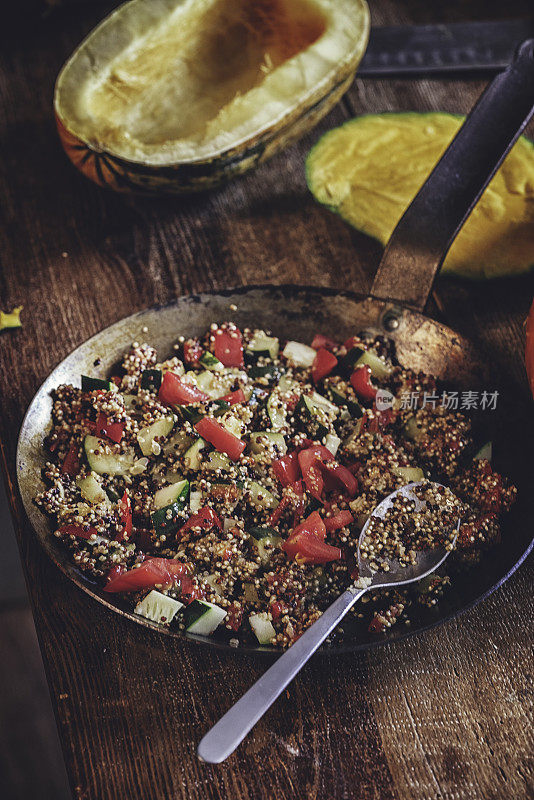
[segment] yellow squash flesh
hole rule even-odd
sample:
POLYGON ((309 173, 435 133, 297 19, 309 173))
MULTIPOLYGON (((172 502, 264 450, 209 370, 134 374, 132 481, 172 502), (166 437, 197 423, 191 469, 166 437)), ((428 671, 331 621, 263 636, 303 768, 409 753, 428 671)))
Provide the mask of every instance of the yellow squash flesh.
POLYGON ((89 178, 118 190, 171 191, 179 192, 209 188, 266 159, 311 128, 347 90, 365 50, 369 32, 369 13, 365 0, 134 0, 119 7, 90 34, 62 69, 56 85, 55 108, 59 132, 69 157, 89 178))
MULTIPOLYGON (((385 245, 403 213, 461 125, 464 118, 443 113, 385 113, 357 118, 325 134, 309 154, 306 165, 308 185, 317 200, 337 213, 357 229, 375 238, 385 245)), ((534 143, 522 137, 516 144, 491 182, 458 236, 445 260, 442 271, 474 279, 491 278, 527 272, 534 267, 534 143)))

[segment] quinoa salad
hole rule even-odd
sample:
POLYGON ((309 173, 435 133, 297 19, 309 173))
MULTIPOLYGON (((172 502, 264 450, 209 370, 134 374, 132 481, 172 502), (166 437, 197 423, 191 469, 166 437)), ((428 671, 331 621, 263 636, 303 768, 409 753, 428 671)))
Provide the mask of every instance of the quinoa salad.
MULTIPOLYGON (((108 379, 81 375, 81 386, 61 385, 53 393, 52 427, 44 442, 48 460, 42 474, 47 487, 34 501, 53 522, 53 532, 81 572, 124 608, 163 626, 224 640, 237 647, 241 642, 288 647, 348 585, 358 581, 357 550, 360 531, 375 507, 389 494, 403 485, 428 479, 444 484, 461 503, 461 523, 453 552, 441 570, 410 587, 375 592, 366 605, 352 610, 378 636, 395 624, 409 625, 411 608, 436 605, 458 572, 477 565, 485 549, 500 541, 500 519, 514 501, 516 489, 491 467, 491 445, 480 446, 468 415, 442 404, 406 406, 401 399, 408 394, 446 395, 447 391, 434 377, 399 366, 389 339, 356 334, 342 344, 318 333, 310 344, 280 340, 270 331, 238 328, 230 322, 212 325, 202 338, 179 338, 167 361, 148 343, 135 342, 108 379), (386 408, 379 399, 391 398, 386 408)), ((417 547, 432 546, 408 524, 390 549, 408 565, 417 547)), ((372 525, 367 548, 385 544, 384 525, 372 525)), ((398 507, 407 521, 413 508, 398 507)))

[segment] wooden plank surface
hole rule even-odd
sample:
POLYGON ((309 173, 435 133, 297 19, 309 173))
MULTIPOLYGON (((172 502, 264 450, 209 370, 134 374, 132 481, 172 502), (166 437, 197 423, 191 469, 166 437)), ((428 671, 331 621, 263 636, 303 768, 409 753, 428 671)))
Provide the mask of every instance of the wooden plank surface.
MULTIPOLYGON (((2 226, 0 233, 0 294, 2 307, 24 304, 24 329, 0 336, 1 441, 5 470, 40 642, 74 796, 94 800, 144 800, 224 798, 410 799, 447 798, 521 799, 532 796, 532 696, 530 651, 532 561, 487 601, 458 620, 416 638, 363 655, 312 661, 233 758, 217 768, 198 763, 193 752, 201 735, 264 669, 262 660, 169 641, 112 614, 74 588, 43 557, 24 518, 13 482, 16 439, 25 408, 42 380, 70 350, 98 330, 132 312, 191 291, 253 283, 309 283, 366 291, 379 257, 379 247, 318 207, 306 191, 303 170, 304 155, 321 133, 357 112, 404 109, 467 111, 484 85, 479 81, 357 81, 348 96, 311 135, 251 175, 209 195, 183 199, 128 199, 97 189, 73 171, 60 149, 51 112, 53 82, 61 63, 106 10, 101 6, 57 12, 43 23, 9 37, 0 54, 0 187, 2 226)), ((436 294, 440 313, 463 330, 496 347, 499 357, 516 360, 520 375, 521 326, 534 290, 533 277, 487 287, 443 282, 436 294)), ((377 22, 429 21, 430 3, 385 0, 371 4, 377 22)), ((502 13, 502 3, 452 3, 440 12, 440 19, 480 13, 502 13)), ((526 12, 530 3, 514 0, 506 6, 508 14, 526 12)))

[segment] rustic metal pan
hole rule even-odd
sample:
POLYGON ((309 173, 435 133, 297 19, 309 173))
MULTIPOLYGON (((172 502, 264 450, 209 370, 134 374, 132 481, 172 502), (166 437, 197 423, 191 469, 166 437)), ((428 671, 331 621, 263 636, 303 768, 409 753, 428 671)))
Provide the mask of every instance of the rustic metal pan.
MULTIPOLYGON (((391 338, 400 364, 429 372, 461 389, 501 389, 497 410, 486 418, 491 427, 497 469, 509 476, 519 488, 519 499, 505 522, 503 543, 487 553, 479 565, 455 581, 454 588, 434 610, 422 609, 411 614, 411 628, 395 626, 385 635, 370 634, 363 622, 344 623, 344 642, 331 648, 337 652, 359 650, 395 640, 445 621, 479 601, 503 583, 523 561, 532 547, 534 420, 525 385, 518 383, 512 365, 500 363, 495 355, 480 352, 476 346, 447 327, 422 314, 435 275, 451 241, 490 178, 526 124, 534 105, 534 42, 523 44, 513 65, 490 85, 395 231, 386 250, 368 298, 321 288, 290 286, 246 287, 225 292, 183 297, 169 305, 140 312, 114 324, 80 346, 59 365, 40 388, 30 406, 21 429, 17 457, 18 481, 25 509, 47 554, 72 581, 95 599, 140 624, 158 629, 170 636, 181 636, 133 614, 120 599, 105 594, 75 568, 66 552, 50 534, 50 524, 33 503, 45 461, 43 438, 50 424, 51 391, 61 383, 77 383, 82 373, 105 377, 133 340, 145 340, 155 345, 161 355, 170 354, 179 335, 201 335, 211 322, 232 319, 240 327, 259 326, 274 330, 279 337, 310 341, 317 330, 342 339, 357 330, 367 329, 391 338)), ((209 637, 187 636, 193 640, 227 647, 227 638, 209 637)), ((240 650, 268 652, 274 648, 245 646, 240 650)))

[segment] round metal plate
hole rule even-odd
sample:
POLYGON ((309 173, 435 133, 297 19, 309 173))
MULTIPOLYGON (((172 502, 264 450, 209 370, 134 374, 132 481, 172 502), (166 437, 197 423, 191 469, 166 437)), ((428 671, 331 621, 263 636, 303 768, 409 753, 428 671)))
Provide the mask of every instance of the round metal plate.
MULTIPOLYGON (((343 652, 361 650, 400 639, 449 619, 483 599, 506 580, 522 562, 532 548, 532 504, 533 469, 531 455, 534 441, 531 405, 524 386, 518 385, 510 364, 498 364, 500 381, 486 371, 490 359, 479 357, 471 344, 448 328, 423 316, 349 293, 339 293, 328 289, 291 286, 267 286, 182 297, 169 305, 137 313, 103 330, 76 349, 57 366, 35 395, 22 425, 17 454, 17 476, 25 509, 40 541, 49 556, 66 575, 89 595, 114 611, 169 636, 183 636, 133 614, 119 597, 107 596, 72 564, 67 553, 51 535, 50 523, 32 502, 42 483, 41 472, 46 461, 42 440, 50 426, 51 390, 63 383, 79 384, 81 373, 104 378, 133 341, 146 341, 154 345, 162 358, 172 355, 172 346, 180 335, 191 336, 203 334, 213 321, 233 320, 239 327, 264 327, 281 337, 310 342, 317 331, 342 340, 357 331, 368 328, 393 339, 400 364, 427 371, 463 389, 496 388, 501 382, 508 392, 500 394, 496 413, 489 415, 497 469, 510 477, 519 488, 519 499, 506 519, 502 543, 487 553, 479 564, 454 581, 454 586, 435 609, 413 608, 410 628, 398 625, 381 635, 369 633, 365 624, 355 618, 343 624, 345 634, 342 642, 333 644, 326 652, 343 652)), ((228 638, 187 636, 190 640, 228 648, 228 638)), ((242 645, 240 651, 271 653, 280 652, 271 648, 242 645)))

